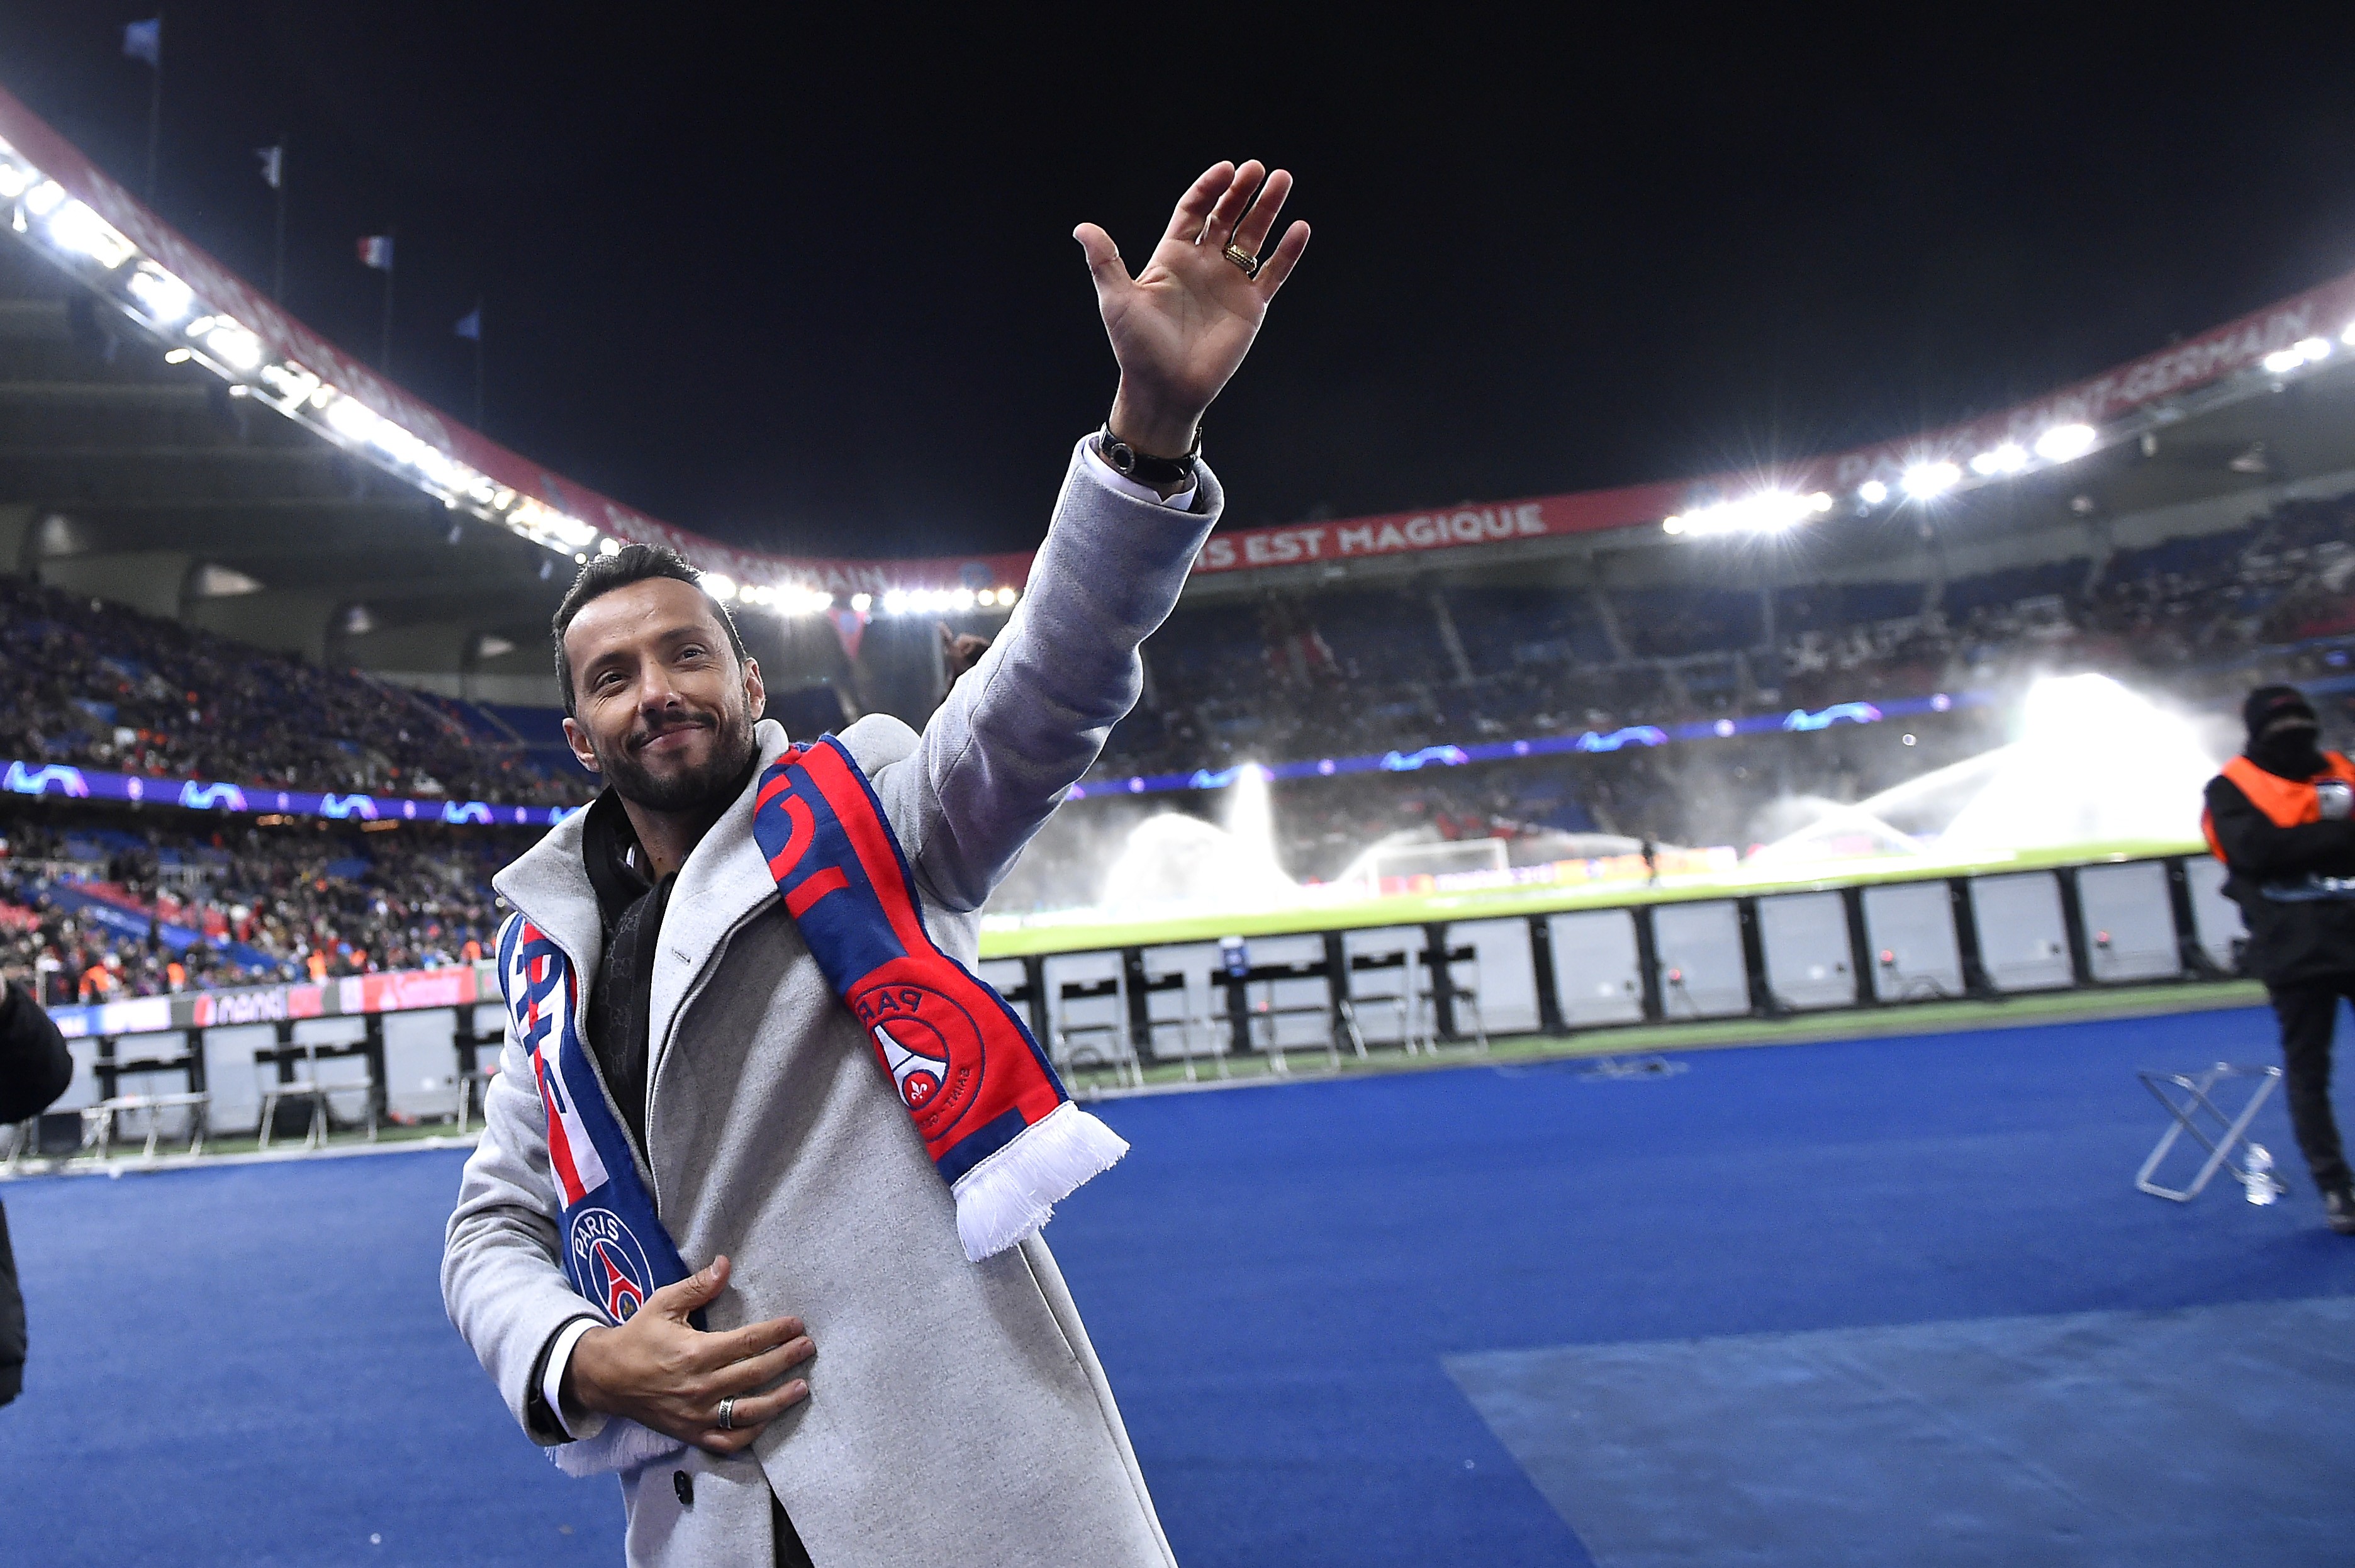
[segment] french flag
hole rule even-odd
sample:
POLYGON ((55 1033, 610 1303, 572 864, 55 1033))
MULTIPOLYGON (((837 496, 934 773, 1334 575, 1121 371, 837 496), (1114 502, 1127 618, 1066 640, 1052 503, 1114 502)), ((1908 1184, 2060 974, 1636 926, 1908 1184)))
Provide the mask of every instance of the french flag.
POLYGON ((394 269, 394 237, 389 234, 360 237, 357 242, 357 257, 366 266, 389 272, 394 269))

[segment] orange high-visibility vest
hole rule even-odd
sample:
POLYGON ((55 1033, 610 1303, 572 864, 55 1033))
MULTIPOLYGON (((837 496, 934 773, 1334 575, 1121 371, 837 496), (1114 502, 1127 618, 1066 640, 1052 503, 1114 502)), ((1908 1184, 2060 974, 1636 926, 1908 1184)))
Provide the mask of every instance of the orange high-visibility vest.
MULTIPOLYGON (((2355 787, 2355 764, 2336 752, 2324 753, 2325 771, 2304 782, 2286 779, 2264 770, 2244 756, 2233 756, 2223 764, 2221 775, 2232 781, 2260 811, 2278 827, 2286 827, 2321 821, 2316 782, 2325 778, 2335 778, 2355 787)), ((2202 831, 2211 851, 2220 861, 2227 858, 2215 834, 2211 813, 2202 810, 2202 831)))

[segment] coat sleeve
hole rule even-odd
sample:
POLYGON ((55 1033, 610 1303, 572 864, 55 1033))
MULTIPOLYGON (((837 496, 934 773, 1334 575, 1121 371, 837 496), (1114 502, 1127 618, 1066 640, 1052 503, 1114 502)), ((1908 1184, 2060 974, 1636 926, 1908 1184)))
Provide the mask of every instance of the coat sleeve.
POLYGON ((2322 869, 2328 863, 2342 863, 2355 854, 2355 819, 2318 822, 2283 827, 2271 821, 2231 779, 2220 775, 2210 782, 2204 794, 2211 825, 2232 873, 2260 881, 2322 869))
POLYGON ((31 997, 15 985, 0 986, 0 1125, 22 1121, 40 1114, 63 1093, 71 1081, 72 1064, 68 1046, 53 1020, 31 997))
POLYGON ((544 1108, 532 1087, 532 1069, 510 1022, 500 1066, 485 1093, 485 1133, 464 1171, 458 1201, 447 1227, 442 1277, 444 1308, 496 1385, 510 1412, 534 1441, 546 1445, 570 1440, 539 1397, 538 1382, 545 1351, 566 1323, 591 1314, 560 1267, 558 1198, 546 1149, 544 1108))
POLYGON ((1075 448, 1046 539, 1036 558, 1028 585, 1003 634, 934 712, 911 755, 873 774, 873 782, 918 874, 943 907, 977 910, 1053 809, 1097 757, 1111 729, 1135 704, 1142 685, 1138 646, 1170 613, 1193 560, 1222 507, 1222 492, 1207 465, 1200 465, 1194 507, 1184 511, 1117 493, 1086 472, 1084 445, 1075 448))

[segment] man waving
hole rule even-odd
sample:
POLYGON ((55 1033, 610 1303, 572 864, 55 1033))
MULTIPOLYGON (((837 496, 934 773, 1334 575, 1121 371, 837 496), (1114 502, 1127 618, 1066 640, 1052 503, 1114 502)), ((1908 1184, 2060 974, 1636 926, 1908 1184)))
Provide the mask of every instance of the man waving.
POLYGON ((1025 596, 1005 631, 919 734, 885 717, 815 741, 764 720, 761 673, 691 567, 665 550, 634 546, 585 566, 556 617, 554 651, 574 751, 608 788, 496 879, 517 914, 500 943, 510 1036, 449 1229, 442 1279, 448 1310, 527 1431, 569 1470, 621 1475, 633 1564, 1167 1564, 1171 1557, 1103 1372, 1039 1228, 1052 1202, 1125 1147, 1067 1100, 1018 1019, 970 978, 982 903, 1139 693, 1138 644, 1167 616, 1222 500, 1199 450, 1201 416, 1240 364, 1308 237, 1296 222, 1269 249, 1291 177, 1254 163, 1214 165, 1189 188, 1146 265, 1133 277, 1102 229, 1078 229, 1121 375, 1107 426, 1078 443, 1025 596))

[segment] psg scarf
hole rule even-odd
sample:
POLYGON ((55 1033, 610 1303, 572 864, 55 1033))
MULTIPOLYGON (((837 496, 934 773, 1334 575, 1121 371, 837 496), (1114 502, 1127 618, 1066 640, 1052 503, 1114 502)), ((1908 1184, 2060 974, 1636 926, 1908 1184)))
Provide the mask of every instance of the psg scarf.
MULTIPOLYGON (((961 1244, 976 1263, 1039 1231, 1059 1200, 1122 1157, 1127 1144, 1070 1100, 1031 1032, 1002 998, 931 940, 907 860, 868 781, 841 742, 830 736, 786 753, 759 775, 752 831, 799 932, 836 995, 867 1031, 876 1056, 955 1201, 961 1244)), ((518 913, 501 933, 498 974, 544 1107, 550 1168, 559 1200, 563 1265, 573 1287, 614 1324, 631 1317, 652 1292, 691 1273, 663 1228, 578 1029, 580 984, 558 945, 518 913)), ((574 1475, 630 1467, 682 1446, 634 1423, 615 1420, 594 1440, 559 1446, 551 1456, 574 1475)))

